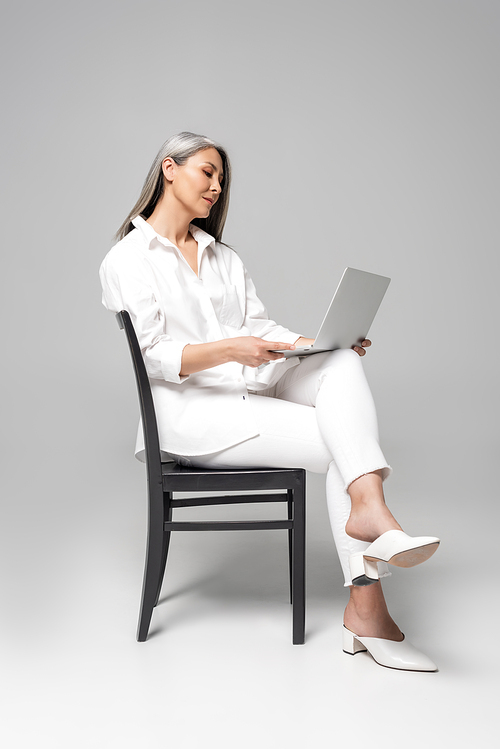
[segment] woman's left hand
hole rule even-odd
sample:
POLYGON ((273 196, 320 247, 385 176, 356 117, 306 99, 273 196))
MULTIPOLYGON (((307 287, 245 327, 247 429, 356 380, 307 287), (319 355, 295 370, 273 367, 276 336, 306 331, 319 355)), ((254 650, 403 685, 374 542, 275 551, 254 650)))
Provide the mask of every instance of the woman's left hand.
POLYGON ((352 347, 355 352, 360 356, 364 356, 366 352, 365 349, 371 346, 371 341, 367 339, 361 343, 361 346, 356 346, 356 345, 352 347))

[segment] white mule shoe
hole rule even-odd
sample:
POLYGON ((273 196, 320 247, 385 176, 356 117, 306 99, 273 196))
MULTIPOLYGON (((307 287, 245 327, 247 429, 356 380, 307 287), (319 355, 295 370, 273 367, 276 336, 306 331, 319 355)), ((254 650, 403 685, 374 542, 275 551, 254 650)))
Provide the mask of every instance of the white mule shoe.
POLYGON ((360 652, 368 652, 379 665, 389 668, 400 670, 428 672, 434 672, 439 670, 432 660, 412 646, 406 639, 398 641, 369 637, 363 637, 356 635, 343 625, 343 651, 348 654, 354 655, 360 652))
POLYGON ((384 533, 371 543, 365 551, 351 555, 350 560, 351 573, 353 585, 368 585, 378 581, 377 561, 383 561, 399 567, 412 567, 425 561, 434 554, 440 543, 440 538, 430 536, 412 537, 399 530, 392 530, 384 533))

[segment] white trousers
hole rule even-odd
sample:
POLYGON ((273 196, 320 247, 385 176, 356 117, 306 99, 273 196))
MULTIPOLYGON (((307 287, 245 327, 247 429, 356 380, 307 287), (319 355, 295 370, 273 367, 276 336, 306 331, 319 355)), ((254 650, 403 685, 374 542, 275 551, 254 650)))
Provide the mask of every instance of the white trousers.
MULTIPOLYGON (((264 467, 303 468, 313 472, 327 473, 326 490, 329 515, 333 534, 347 586, 352 584, 348 561, 351 554, 365 549, 369 544, 350 538, 344 531, 350 512, 351 504, 347 489, 352 481, 369 472, 381 470, 384 480, 391 472, 379 445, 376 411, 360 358, 354 351, 344 349, 305 357, 299 365, 286 371, 276 385, 269 389, 249 396, 259 429, 260 435, 221 451, 187 458, 175 456, 182 464, 209 468, 264 467)), ((385 563, 379 563, 380 577, 390 574, 385 563)))

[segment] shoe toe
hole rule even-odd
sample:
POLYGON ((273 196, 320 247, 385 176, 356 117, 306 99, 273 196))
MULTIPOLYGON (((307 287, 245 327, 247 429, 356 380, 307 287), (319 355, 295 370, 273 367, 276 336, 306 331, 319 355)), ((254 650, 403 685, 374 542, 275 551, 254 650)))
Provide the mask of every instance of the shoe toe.
POLYGON ((376 638, 363 638, 358 638, 370 653, 376 662, 385 667, 402 670, 417 671, 434 672, 438 670, 437 665, 429 658, 418 650, 405 639, 401 642, 376 638))

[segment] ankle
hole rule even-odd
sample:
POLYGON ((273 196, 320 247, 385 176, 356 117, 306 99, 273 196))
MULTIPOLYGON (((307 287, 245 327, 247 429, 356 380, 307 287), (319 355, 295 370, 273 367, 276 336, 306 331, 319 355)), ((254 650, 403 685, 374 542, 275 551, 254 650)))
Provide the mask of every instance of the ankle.
POLYGON ((384 502, 383 483, 381 470, 362 475, 349 484, 347 491, 353 503, 357 502, 370 501, 378 499, 384 502))
POLYGON ((372 585, 359 587, 355 586, 350 586, 350 597, 345 610, 353 611, 360 619, 368 619, 374 616, 383 616, 388 615, 387 605, 384 597, 380 580, 372 585))
POLYGON ((344 625, 353 632, 360 636, 375 637, 399 641, 403 639, 403 635, 390 615, 379 582, 367 588, 351 588, 351 596, 344 613, 344 625))
POLYGON ((384 532, 391 530, 402 530, 400 525, 396 520, 388 508, 383 500, 373 500, 371 501, 364 500, 353 503, 350 515, 345 527, 346 534, 358 540, 369 542, 373 541, 384 532))

